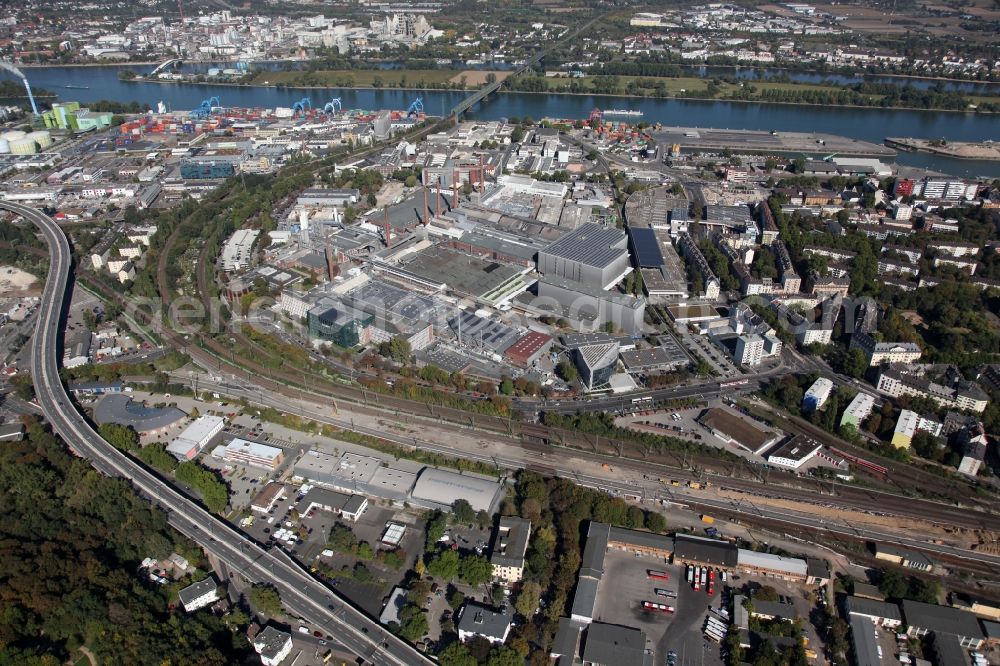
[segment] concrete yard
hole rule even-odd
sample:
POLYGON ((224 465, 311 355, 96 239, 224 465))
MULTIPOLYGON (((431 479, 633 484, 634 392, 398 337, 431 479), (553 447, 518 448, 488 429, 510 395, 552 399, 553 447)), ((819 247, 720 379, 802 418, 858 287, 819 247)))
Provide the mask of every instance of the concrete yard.
POLYGON ((0 296, 10 296, 14 295, 19 296, 34 295, 40 293, 40 287, 39 280, 31 274, 16 267, 10 266, 0 266, 0 296))
POLYGON ((882 145, 835 135, 819 133, 777 132, 700 128, 666 127, 652 135, 658 144, 668 147, 673 144, 680 144, 682 148, 691 151, 719 151, 728 149, 736 153, 746 152, 776 154, 781 153, 796 154, 805 153, 820 156, 834 153, 841 156, 893 157, 897 151, 882 145))
POLYGON ((679 599, 657 597, 653 588, 660 587, 677 591, 683 569, 666 563, 662 558, 639 556, 626 551, 609 550, 604 561, 605 575, 598 589, 594 617, 595 621, 624 625, 641 629, 646 635, 648 649, 664 648, 657 655, 655 663, 663 663, 667 651, 672 648, 664 646, 663 638, 669 626, 675 622, 682 622, 685 611, 679 604, 679 599), (651 601, 674 606, 677 610, 672 614, 649 613, 642 610, 642 601, 651 601), (667 572, 671 578, 667 581, 650 579, 647 574, 648 568, 667 572))

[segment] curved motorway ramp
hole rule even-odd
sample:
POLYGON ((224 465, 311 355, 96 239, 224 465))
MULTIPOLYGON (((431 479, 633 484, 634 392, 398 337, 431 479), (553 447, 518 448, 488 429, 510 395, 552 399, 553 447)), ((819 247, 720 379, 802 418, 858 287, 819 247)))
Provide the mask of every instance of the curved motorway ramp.
POLYGON ((36 209, 8 202, 0 202, 0 207, 21 216, 38 227, 49 245, 50 266, 42 298, 37 327, 33 337, 31 353, 35 391, 43 413, 54 429, 77 454, 88 459, 95 468, 105 474, 130 479, 135 487, 154 500, 167 512, 171 524, 229 567, 251 581, 272 583, 277 589, 287 609, 369 662, 381 666, 404 666, 433 663, 407 643, 390 634, 331 589, 305 571, 280 550, 263 548, 240 533, 109 444, 94 431, 75 408, 61 381, 58 364, 62 315, 68 303, 72 256, 67 239, 54 221, 36 209))

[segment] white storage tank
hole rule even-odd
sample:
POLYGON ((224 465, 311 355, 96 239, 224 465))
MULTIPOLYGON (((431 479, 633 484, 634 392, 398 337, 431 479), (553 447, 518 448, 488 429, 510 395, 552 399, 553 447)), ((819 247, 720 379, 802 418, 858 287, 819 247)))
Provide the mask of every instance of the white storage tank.
POLYGON ((7 139, 0 138, 0 154, 9 154, 11 149, 10 150, 10 145, 7 139))
POLYGON ((26 133, 22 131, 18 130, 10 130, 3 133, 0 137, 6 139, 10 142, 22 139, 26 137, 26 133))
POLYGON ((26 155, 38 153, 38 148, 35 139, 23 138, 16 140, 10 141, 10 153, 18 155, 26 155))
POLYGON ((45 149, 53 144, 53 140, 49 131, 40 130, 38 131, 34 131, 28 134, 25 138, 28 139, 33 139, 41 149, 45 149))

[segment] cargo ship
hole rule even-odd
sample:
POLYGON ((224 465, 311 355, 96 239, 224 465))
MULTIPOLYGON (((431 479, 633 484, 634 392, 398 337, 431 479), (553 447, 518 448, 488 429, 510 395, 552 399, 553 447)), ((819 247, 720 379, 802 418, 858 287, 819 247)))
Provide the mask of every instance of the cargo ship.
POLYGON ((608 116, 621 116, 640 117, 643 115, 643 111, 625 109, 611 109, 603 111, 603 115, 608 116))

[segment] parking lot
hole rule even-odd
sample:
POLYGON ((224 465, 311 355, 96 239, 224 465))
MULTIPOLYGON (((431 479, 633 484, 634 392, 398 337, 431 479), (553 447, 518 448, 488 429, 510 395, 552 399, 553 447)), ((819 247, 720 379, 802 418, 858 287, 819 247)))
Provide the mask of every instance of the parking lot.
POLYGON ((643 432, 651 432, 661 435, 674 437, 702 443, 719 448, 726 448, 721 441, 713 437, 700 425, 695 420, 704 408, 699 407, 664 410, 645 411, 616 418, 616 425, 627 427, 643 432))
POLYGON ((714 594, 710 597, 704 589, 695 592, 692 585, 686 582, 684 567, 675 567, 679 579, 678 583, 677 616, 667 629, 657 646, 657 654, 664 659, 668 651, 677 652, 677 666, 722 666, 723 660, 720 654, 719 645, 706 639, 702 632, 709 606, 718 607, 722 602, 724 586, 718 583, 714 594))
POLYGON ((348 578, 339 578, 336 584, 340 591, 373 616, 377 617, 381 612, 384 598, 392 588, 402 582, 407 571, 414 566, 416 557, 423 552, 423 523, 410 514, 370 503, 355 523, 340 519, 327 511, 316 511, 313 515, 302 517, 302 524, 313 529, 311 536, 298 547, 298 558, 308 565, 318 560, 338 571, 344 566, 353 567, 359 560, 351 554, 335 552, 331 555, 322 555, 330 528, 338 521, 351 528, 358 541, 368 542, 374 550, 391 548, 380 544, 387 522, 392 521, 403 523, 407 528, 399 546, 406 554, 406 562, 398 569, 393 569, 374 559, 362 562, 380 583, 364 584, 348 578))
POLYGON ((666 657, 666 649, 660 651, 663 637, 669 626, 679 621, 687 611, 682 604, 683 600, 657 596, 653 588, 664 588, 679 593, 679 568, 668 564, 661 558, 636 555, 630 552, 611 550, 606 555, 604 565, 605 573, 598 591, 594 620, 608 623, 625 625, 641 629, 646 635, 648 649, 657 649, 656 663, 661 665, 666 657), (675 613, 664 614, 644 611, 642 607, 643 600, 675 606, 675 613), (646 572, 651 569, 668 572, 669 580, 650 579, 646 572))

